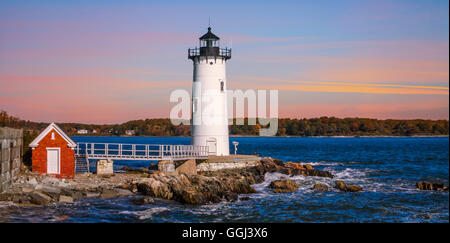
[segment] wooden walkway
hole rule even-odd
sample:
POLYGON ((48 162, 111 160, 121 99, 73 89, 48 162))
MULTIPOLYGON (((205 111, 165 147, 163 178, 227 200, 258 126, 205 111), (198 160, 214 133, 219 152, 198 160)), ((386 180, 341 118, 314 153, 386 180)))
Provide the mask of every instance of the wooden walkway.
POLYGON ((84 157, 88 160, 93 159, 134 160, 174 160, 197 159, 203 159, 207 158, 209 153, 208 146, 180 145, 163 145, 141 144, 129 144, 107 143, 78 143, 75 149, 75 157, 84 157))

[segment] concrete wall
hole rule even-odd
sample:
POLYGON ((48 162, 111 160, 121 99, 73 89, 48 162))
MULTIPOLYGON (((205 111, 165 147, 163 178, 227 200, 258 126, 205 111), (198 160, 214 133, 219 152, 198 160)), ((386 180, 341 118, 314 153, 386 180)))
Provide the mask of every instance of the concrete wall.
POLYGON ((0 193, 5 191, 9 189, 13 181, 17 179, 20 169, 22 161, 22 155, 23 133, 22 129, 15 129, 3 127, 0 127, 0 193))
POLYGON ((243 160, 241 161, 218 162, 204 162, 197 165, 197 172, 216 171, 226 169, 230 169, 247 168, 257 166, 260 164, 260 160, 243 160))

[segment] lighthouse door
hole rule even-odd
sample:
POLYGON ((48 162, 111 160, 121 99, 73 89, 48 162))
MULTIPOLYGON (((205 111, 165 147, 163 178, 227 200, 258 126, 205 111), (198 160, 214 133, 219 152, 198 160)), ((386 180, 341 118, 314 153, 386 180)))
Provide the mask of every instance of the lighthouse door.
POLYGON ((210 138, 206 141, 207 143, 208 148, 209 146, 209 154, 212 155, 216 155, 217 153, 217 143, 215 138, 210 138))

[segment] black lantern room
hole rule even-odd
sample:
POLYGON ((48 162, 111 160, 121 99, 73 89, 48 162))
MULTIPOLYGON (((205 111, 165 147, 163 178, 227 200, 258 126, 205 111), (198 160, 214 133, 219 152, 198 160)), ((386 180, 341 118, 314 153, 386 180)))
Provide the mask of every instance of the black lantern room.
POLYGON ((230 59, 231 57, 231 49, 229 48, 220 48, 220 41, 219 43, 220 38, 211 32, 211 27, 208 27, 208 32, 199 38, 199 43, 200 47, 190 48, 188 50, 188 58, 193 60, 198 57, 204 56, 205 57, 211 57, 215 59, 219 57, 226 59, 230 59))

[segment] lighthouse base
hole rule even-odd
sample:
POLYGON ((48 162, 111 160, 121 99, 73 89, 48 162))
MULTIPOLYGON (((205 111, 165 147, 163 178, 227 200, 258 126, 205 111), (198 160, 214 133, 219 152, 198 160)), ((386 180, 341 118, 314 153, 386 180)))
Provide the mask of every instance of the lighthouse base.
POLYGON ((214 155, 225 156, 229 155, 229 140, 228 135, 224 136, 192 136, 192 139, 191 144, 193 145, 204 146, 208 146, 209 148, 209 155, 214 155))

